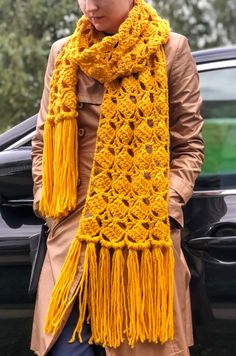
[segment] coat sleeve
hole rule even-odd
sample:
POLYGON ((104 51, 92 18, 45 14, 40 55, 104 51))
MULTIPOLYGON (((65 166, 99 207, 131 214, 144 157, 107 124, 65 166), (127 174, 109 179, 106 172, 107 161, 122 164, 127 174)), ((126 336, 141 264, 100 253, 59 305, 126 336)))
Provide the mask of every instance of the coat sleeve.
POLYGON ((41 195, 42 187, 42 167, 43 145, 43 138, 44 124, 47 114, 49 101, 50 81, 52 74, 55 60, 54 55, 54 45, 52 45, 49 56, 45 74, 44 79, 44 87, 40 105, 40 109, 38 114, 36 128, 36 132, 32 140, 32 166, 33 188, 34 200, 33 205, 33 209, 36 215, 40 217, 39 210, 39 203, 41 195))
POLYGON ((188 41, 185 36, 179 36, 179 41, 169 76, 169 100, 170 122, 170 149, 171 153, 170 174, 169 207, 169 215, 179 228, 183 227, 183 213, 182 208, 188 201, 192 194, 195 181, 200 172, 204 157, 204 145, 201 133, 203 122, 200 111, 202 100, 200 93, 199 78, 195 62, 192 56, 188 41))

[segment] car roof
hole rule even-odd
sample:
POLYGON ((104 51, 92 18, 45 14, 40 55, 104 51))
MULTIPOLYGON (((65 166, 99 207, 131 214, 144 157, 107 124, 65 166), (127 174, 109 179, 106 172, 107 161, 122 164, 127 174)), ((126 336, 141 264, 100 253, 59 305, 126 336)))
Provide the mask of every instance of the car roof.
POLYGON ((216 61, 221 61, 225 60, 236 59, 236 45, 231 45, 233 46, 220 47, 216 48, 206 49, 192 52, 193 56, 198 64, 206 63, 216 61))

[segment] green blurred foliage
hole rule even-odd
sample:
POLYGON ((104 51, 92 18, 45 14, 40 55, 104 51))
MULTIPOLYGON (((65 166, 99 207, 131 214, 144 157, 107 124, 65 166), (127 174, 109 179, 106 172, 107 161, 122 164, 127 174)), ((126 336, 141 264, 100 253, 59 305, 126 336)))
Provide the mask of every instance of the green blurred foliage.
POLYGON ((67 35, 73 31, 76 22, 79 16, 79 8, 76 0, 0 0, 0 108, 0 132, 36 113, 38 110, 43 87, 44 72, 50 47, 53 42, 59 38, 67 35))
POLYGON ((169 20, 173 31, 183 34, 188 37, 192 50, 222 46, 236 43, 236 0, 150 0, 149 3, 152 3, 159 13, 161 15, 169 20))
POLYGON ((236 134, 236 122, 235 118, 221 117, 223 118, 211 118, 210 120, 206 120, 203 129, 203 136, 204 140, 207 144, 205 146, 205 157, 204 164, 202 168, 202 173, 236 173, 236 142, 235 138, 236 134))

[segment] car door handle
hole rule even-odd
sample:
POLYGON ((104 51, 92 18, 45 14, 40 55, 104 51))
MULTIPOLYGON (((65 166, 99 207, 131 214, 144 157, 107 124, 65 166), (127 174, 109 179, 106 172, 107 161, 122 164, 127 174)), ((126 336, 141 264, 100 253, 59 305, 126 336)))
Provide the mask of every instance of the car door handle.
POLYGON ((221 260, 215 257, 211 256, 211 252, 216 249, 223 250, 221 251, 227 252, 227 250, 231 252, 235 249, 236 251, 236 236, 227 236, 221 237, 207 236, 205 237, 201 237, 193 239, 186 241, 187 246, 194 251, 204 252, 204 255, 201 256, 202 259, 209 263, 211 263, 224 266, 236 266, 236 252, 235 255, 235 259, 234 261, 230 260, 230 261, 221 260))
POLYGON ((217 237, 211 236, 207 236, 205 237, 201 237, 193 239, 186 241, 187 244, 190 248, 200 250, 207 250, 210 248, 235 248, 236 250, 236 236, 217 237))
POLYGON ((29 199, 18 199, 12 200, 14 199, 8 200, 2 200, 1 203, 2 206, 19 207, 20 206, 32 206, 33 204, 33 199, 31 198, 27 198, 29 199))

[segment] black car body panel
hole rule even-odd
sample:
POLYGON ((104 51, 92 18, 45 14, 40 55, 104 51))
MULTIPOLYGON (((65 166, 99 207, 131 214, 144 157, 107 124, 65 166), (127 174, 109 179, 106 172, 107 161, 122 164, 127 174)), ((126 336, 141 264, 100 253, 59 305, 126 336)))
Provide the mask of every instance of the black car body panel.
POLYGON ((32 201, 32 189, 33 185, 32 180, 32 175, 31 171, 32 167, 31 160, 31 147, 22 147, 22 148, 5 151, 1 152, 0 159, 0 192, 1 200, 3 201, 23 199, 29 197, 32 201), (17 190, 16 187, 16 181, 17 183, 17 190))
MULTIPOLYGON (((236 72, 236 46, 200 51, 193 53, 198 66, 203 99, 203 116, 205 120, 204 138, 206 147, 205 162, 202 173, 196 181, 193 196, 184 209, 185 226, 182 232, 182 247, 192 276, 190 285, 195 344, 191 349, 191 356, 231 356, 236 355, 236 195, 236 97, 234 76, 236 72)), ((30 140, 35 129, 37 114, 0 136, 0 355, 32 355, 29 349, 34 300, 27 292, 31 267, 29 237, 39 233, 43 221, 35 216, 32 209, 31 147, 30 140)))

